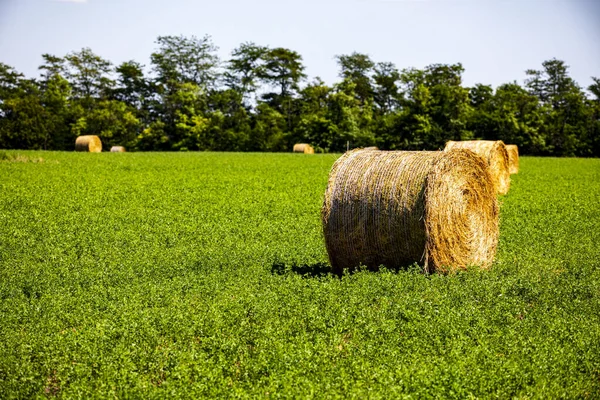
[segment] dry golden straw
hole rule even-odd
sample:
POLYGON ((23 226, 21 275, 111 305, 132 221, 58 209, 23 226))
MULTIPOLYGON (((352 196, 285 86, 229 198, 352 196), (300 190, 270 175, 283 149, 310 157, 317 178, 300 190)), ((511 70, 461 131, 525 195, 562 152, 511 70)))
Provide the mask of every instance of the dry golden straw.
POLYGON ((94 135, 85 135, 83 136, 79 136, 76 140, 75 147, 75 151, 84 152, 102 152, 102 145, 101 141, 99 137, 94 135))
POLYGON ((314 149, 311 145, 303 143, 294 144, 293 151, 295 153, 314 154, 314 149))
POLYGON ((126 151, 125 147, 121 146, 112 146, 110 150, 110 152, 126 152, 126 151))
POLYGON ((484 158, 488 164, 492 178, 496 187, 496 192, 500 194, 506 194, 510 187, 509 159, 505 144, 501 141, 492 141, 477 140, 473 141, 459 141, 461 142, 450 141, 446 143, 445 151, 456 149, 469 149, 484 158))
POLYGON ((381 265, 391 268, 399 268, 416 262, 423 266, 425 272, 447 272, 463 269, 470 265, 489 267, 495 256, 498 239, 499 208, 489 170, 483 159, 467 149, 449 152, 364 151, 360 149, 348 152, 335 162, 330 173, 322 211, 322 221, 326 246, 333 271, 338 274, 347 268, 351 270, 361 265, 375 270, 381 265))
POLYGON ((509 170, 510 174, 514 174, 518 173, 519 169, 519 157, 518 146, 516 145, 506 145, 507 153, 508 151, 509 163, 509 170))

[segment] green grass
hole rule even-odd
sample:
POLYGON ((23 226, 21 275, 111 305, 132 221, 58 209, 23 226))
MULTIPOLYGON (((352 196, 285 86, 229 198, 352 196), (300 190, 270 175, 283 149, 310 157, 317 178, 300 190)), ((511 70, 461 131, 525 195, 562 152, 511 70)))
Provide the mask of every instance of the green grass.
POLYGON ((321 232, 320 208, 330 166, 336 158, 332 155, 176 153, 89 154, 40 152, 4 152, 0 160, 0 398, 46 397, 83 398, 247 397, 440 398, 600 398, 600 160, 521 158, 521 172, 514 176, 510 193, 501 199, 501 238, 496 262, 491 270, 426 276, 412 268, 407 271, 360 272, 339 278, 327 274, 328 263, 321 232))

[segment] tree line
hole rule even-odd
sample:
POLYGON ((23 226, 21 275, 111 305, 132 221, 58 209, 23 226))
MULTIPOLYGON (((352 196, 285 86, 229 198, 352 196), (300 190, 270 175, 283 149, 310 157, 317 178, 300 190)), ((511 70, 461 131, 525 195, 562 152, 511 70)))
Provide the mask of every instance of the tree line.
POLYGON ((293 50, 243 43, 232 52, 229 60, 221 61, 211 37, 159 36, 148 68, 133 60, 116 66, 87 48, 61 56, 44 54, 39 78, 27 78, 10 66, 0 62, 0 149, 73 150, 76 136, 88 134, 100 135, 104 146, 121 145, 137 151, 289 151, 294 143, 307 142, 322 152, 342 152, 349 142, 351 147, 374 146, 391 150, 431 150, 443 148, 446 141, 476 139, 499 140, 518 145, 522 154, 565 156, 600 156, 600 79, 593 77, 587 93, 569 75, 565 61, 554 59, 543 62, 539 70, 527 70, 525 84, 507 83, 494 88, 484 83, 465 88, 462 82, 464 67, 460 64, 432 64, 422 69, 410 68, 400 70, 391 62, 375 62, 367 54, 356 53, 336 56, 340 80, 331 86, 316 78, 308 81, 301 55, 293 50))

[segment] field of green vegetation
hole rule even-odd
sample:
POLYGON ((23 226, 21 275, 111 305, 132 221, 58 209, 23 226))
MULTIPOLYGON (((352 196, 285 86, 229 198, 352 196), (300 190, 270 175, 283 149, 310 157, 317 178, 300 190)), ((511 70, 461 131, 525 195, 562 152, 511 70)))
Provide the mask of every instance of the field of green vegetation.
POLYGON ((496 264, 488 271, 472 270, 451 275, 422 275, 416 266, 402 271, 359 272, 339 278, 331 275, 321 231, 320 210, 333 155, 210 153, 143 153, 104 154, 0 151, 0 398, 58 397, 71 398, 259 397, 422 398, 600 398, 600 159, 521 158, 521 172, 512 176, 511 192, 501 198, 501 235, 496 264))

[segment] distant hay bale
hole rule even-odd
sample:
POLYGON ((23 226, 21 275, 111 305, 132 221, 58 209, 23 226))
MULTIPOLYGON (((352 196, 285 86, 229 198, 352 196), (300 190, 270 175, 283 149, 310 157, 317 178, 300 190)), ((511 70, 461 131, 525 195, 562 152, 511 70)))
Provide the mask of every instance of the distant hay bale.
POLYGON ((75 151, 84 152, 102 152, 102 145, 101 141, 99 137, 95 135, 86 135, 77 137, 75 145, 75 151))
POLYGON ((293 146, 293 152, 295 153, 314 154, 314 149, 311 145, 304 143, 298 143, 293 146))
POLYGON ((125 147, 121 146, 112 146, 110 150, 110 152, 126 152, 126 151, 125 147))
POLYGON ((502 194, 506 194, 510 187, 509 157, 505 145, 502 141, 493 141, 476 140, 472 141, 448 141, 444 151, 449 151, 455 149, 469 149, 484 158, 488 164, 496 189, 497 193, 502 194))
POLYGON ((489 267, 495 256, 498 239, 498 226, 499 210, 494 187, 489 170, 484 160, 469 150, 457 150, 452 152, 366 151, 360 149, 345 153, 332 167, 322 209, 322 222, 326 246, 333 271, 339 274, 345 269, 354 269, 360 264, 375 270, 381 265, 391 268, 399 268, 415 262, 421 264, 426 272, 447 272, 463 269, 470 265, 489 267))
POLYGON ((379 150, 379 148, 375 146, 370 146, 372 147, 366 147, 362 150, 379 150))
POLYGON ((509 161, 509 170, 510 174, 514 174, 518 173, 519 169, 519 157, 518 146, 516 145, 506 145, 506 149, 508 153, 509 161))

